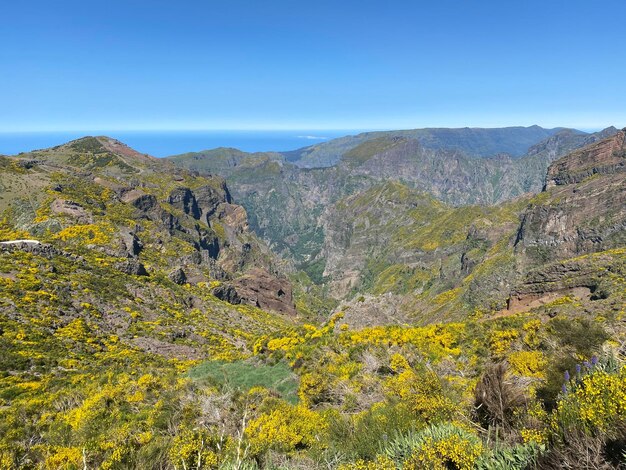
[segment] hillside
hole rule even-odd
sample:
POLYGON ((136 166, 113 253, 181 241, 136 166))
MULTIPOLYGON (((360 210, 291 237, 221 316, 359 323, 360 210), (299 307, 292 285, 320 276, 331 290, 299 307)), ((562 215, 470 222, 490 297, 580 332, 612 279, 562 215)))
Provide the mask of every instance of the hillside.
POLYGON ((107 137, 88 137, 53 148, 0 159, 2 217, 0 232, 0 468, 274 469, 561 468, 587 460, 593 468, 619 468, 623 461, 626 420, 626 378, 623 347, 626 340, 625 131, 580 138, 565 131, 552 136, 534 152, 556 158, 560 148, 584 146, 551 163, 542 190, 495 205, 451 205, 405 181, 387 177, 372 178, 352 170, 400 156, 415 142, 406 138, 382 139, 351 151, 341 164, 330 168, 301 170, 276 157, 246 166, 247 156, 221 166, 238 175, 239 188, 267 212, 246 212, 220 176, 200 174, 136 152, 107 137), (256 227, 301 237, 284 243, 299 243, 310 274, 290 268, 248 229, 248 214, 256 227))

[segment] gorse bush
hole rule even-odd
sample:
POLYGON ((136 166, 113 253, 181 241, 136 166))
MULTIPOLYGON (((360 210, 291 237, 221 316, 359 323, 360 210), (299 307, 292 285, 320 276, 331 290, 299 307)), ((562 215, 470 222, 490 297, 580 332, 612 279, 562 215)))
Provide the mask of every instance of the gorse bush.
POLYGON ((428 427, 420 431, 412 431, 394 438, 384 447, 384 454, 400 468, 409 469, 421 469, 426 468, 467 470, 473 468, 477 460, 483 451, 483 445, 479 437, 453 423, 445 423, 428 427))

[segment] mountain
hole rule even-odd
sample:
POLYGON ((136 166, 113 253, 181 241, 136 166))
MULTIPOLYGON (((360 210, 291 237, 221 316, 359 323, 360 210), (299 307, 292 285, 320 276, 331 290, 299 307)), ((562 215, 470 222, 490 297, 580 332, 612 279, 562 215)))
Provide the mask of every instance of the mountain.
POLYGON ((219 173, 226 178, 235 198, 245 207, 250 215, 251 228, 275 251, 304 269, 319 283, 326 259, 320 254, 326 237, 323 219, 331 219, 335 204, 342 198, 392 179, 419 191, 426 192, 451 205, 493 204, 510 200, 523 194, 541 190, 548 165, 558 157, 616 131, 610 128, 600 133, 588 134, 566 129, 542 130, 538 128, 506 128, 490 130, 449 130, 438 130, 432 135, 440 135, 439 140, 409 137, 424 134, 423 130, 407 132, 361 134, 358 139, 347 137, 320 144, 320 152, 333 151, 335 165, 324 168, 301 168, 289 162, 294 155, 262 154, 248 154, 228 149, 180 155, 170 159, 176 165, 203 173, 219 173), (534 138, 541 139, 545 133, 550 134, 546 139, 534 142, 523 156, 515 158, 507 154, 481 158, 479 154, 469 155, 454 147, 472 148, 468 143, 480 138, 469 139, 467 135, 489 136, 490 149, 497 153, 520 145, 523 135, 527 143, 534 138), (517 136, 512 143, 495 146, 502 136, 513 132, 517 136), (461 135, 457 141, 450 136, 461 135), (445 145, 441 143, 445 134, 445 145))
POLYGON ((518 236, 517 247, 530 260, 552 260, 616 248, 626 243, 626 145, 625 140, 626 132, 622 130, 610 137, 571 153, 565 157, 554 162, 548 170, 545 187, 538 201, 525 212, 518 236))
POLYGON ((345 317, 359 325, 384 324, 390 321, 408 323, 459 319, 470 311, 506 315, 568 295, 596 300, 608 292, 613 292, 612 302, 617 306, 621 302, 619 273, 623 268, 623 248, 626 244, 626 217, 624 131, 619 132, 575 151, 549 165, 544 190, 536 195, 528 195, 498 206, 446 206, 429 195, 417 192, 400 183, 387 182, 342 199, 322 218, 326 235, 321 254, 325 260, 324 276, 332 294, 343 301, 337 309, 348 310, 345 317), (615 273, 616 278, 607 277, 606 269, 615 273))
MULTIPOLYGON (((562 128, 545 129, 535 125, 530 127, 513 127, 489 129, 485 128, 432 128, 409 130, 368 132, 352 136, 348 136, 295 151, 286 154, 288 160, 300 167, 309 168, 333 166, 339 162, 341 156, 367 141, 382 139, 387 140, 397 138, 416 140, 422 147, 432 150, 443 150, 460 153, 481 158, 488 157, 501 153, 506 153, 514 157, 519 157, 525 154, 531 146, 559 132, 562 128)), ((585 134, 579 131, 574 132, 585 134)))
MULTIPOLYGON (((352 470, 386 468, 576 468, 583 460, 595 468, 619 468, 623 461, 626 423, 624 351, 626 290, 625 131, 583 136, 565 130, 555 133, 523 158, 472 159, 477 162, 535 161, 537 170, 545 160, 555 160, 541 179, 544 188, 494 205, 451 204, 418 187, 438 167, 432 151, 405 137, 377 139, 351 149, 334 168, 300 169, 274 154, 247 155, 219 148, 213 156, 260 212, 248 211, 252 225, 272 233, 291 234, 284 247, 297 246, 309 274, 280 259, 248 229, 247 214, 222 177, 190 171, 139 153, 108 137, 88 137, 53 148, 0 159, 0 467, 69 469, 296 468, 352 470), (398 181, 382 163, 393 160, 412 181, 398 181), (557 159, 565 147, 576 148, 557 159)), ((440 150, 437 155, 457 155, 456 151, 440 150)), ((448 158, 440 167, 455 168, 448 158)))

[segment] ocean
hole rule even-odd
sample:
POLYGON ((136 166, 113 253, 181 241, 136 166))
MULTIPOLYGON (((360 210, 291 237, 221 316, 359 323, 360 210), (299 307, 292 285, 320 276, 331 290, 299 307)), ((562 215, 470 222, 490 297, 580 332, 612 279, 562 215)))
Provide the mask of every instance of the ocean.
POLYGON ((232 147, 249 152, 272 151, 287 151, 297 149, 346 135, 355 134, 361 131, 343 131, 339 130, 323 131, 295 130, 291 131, 129 131, 29 132, 0 132, 0 155, 13 155, 23 152, 55 146, 88 135, 105 135, 118 139, 138 151, 158 157, 163 157, 188 152, 205 150, 220 147, 232 147))

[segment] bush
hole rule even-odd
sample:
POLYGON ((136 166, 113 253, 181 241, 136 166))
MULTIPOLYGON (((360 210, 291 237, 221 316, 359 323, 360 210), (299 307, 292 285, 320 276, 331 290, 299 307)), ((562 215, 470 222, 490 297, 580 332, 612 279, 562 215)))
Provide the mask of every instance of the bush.
POLYGON ((418 432, 410 432, 403 435, 399 435, 386 446, 384 452, 387 457, 395 462, 397 466, 407 470, 430 468, 435 469, 455 469, 459 470, 472 469, 483 450, 481 440, 475 435, 451 423, 446 423, 430 427, 418 432))
POLYGON ((516 418, 516 411, 527 405, 527 397, 524 390, 508 372, 508 365, 502 362, 488 366, 476 386, 474 397, 475 411, 479 422, 486 428, 490 426, 502 427, 506 430, 512 427, 516 418))

